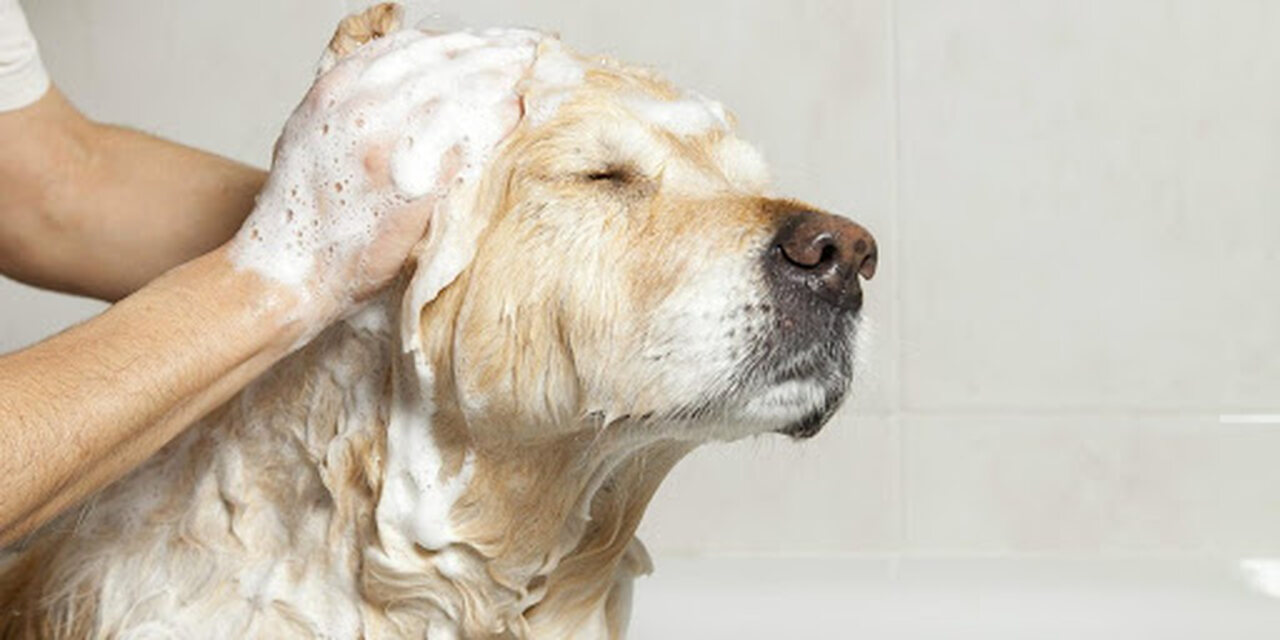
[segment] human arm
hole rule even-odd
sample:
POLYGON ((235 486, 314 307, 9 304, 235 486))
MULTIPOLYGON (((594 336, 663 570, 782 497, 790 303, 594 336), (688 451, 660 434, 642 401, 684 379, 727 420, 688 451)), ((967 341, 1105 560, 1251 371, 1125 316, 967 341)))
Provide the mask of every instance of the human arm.
POLYGON ((0 545, 7 544, 142 462, 182 429, 233 394, 287 352, 314 320, 300 316, 295 295, 252 273, 235 268, 223 247, 169 272, 91 320, 22 351, 0 357, 0 472, 4 488, 0 493, 0 545))
POLYGON ((0 155, 0 274, 40 287, 113 301, 129 294, 167 270, 215 248, 231 238, 249 213, 266 177, 265 172, 230 160, 129 129, 96 123, 85 118, 53 87, 38 100, 25 108, 0 113, 0 139, 5 140, 5 152, 0 155))
POLYGON ((491 43, 483 38, 432 41, 423 33, 412 33, 355 53, 322 76, 285 126, 269 177, 250 217, 229 244, 171 271, 116 304, 104 314, 26 350, 0 358, 0 544, 7 543, 141 463, 180 430, 229 397, 266 368, 392 279, 423 232, 437 201, 473 173, 462 169, 477 165, 514 124, 520 111, 513 87, 532 61, 533 45, 528 39, 491 43), (439 117, 465 111, 467 118, 439 117))

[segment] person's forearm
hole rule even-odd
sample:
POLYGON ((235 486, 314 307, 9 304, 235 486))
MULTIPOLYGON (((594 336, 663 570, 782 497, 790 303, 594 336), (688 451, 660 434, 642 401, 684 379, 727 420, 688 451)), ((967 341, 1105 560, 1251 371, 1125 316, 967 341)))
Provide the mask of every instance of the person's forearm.
POLYGON ((0 460, 0 546, 5 545, 144 461, 186 426, 225 400, 287 352, 302 334, 304 323, 290 316, 296 302, 287 292, 250 272, 235 270, 221 248, 171 272, 117 304, 102 315, 32 347, 0 358, 0 446, 6 453, 0 460))
POLYGON ((0 170, 0 273, 42 287, 110 300, 120 299, 171 268, 223 244, 239 229, 266 177, 262 171, 236 162, 131 130, 89 122, 53 88, 37 103, 17 112, 0 114, 0 132, 11 129, 0 170))

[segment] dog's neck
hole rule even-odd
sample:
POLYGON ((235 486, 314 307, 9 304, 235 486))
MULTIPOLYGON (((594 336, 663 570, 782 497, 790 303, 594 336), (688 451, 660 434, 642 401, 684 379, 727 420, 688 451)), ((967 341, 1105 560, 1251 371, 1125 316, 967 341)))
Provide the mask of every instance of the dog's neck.
MULTIPOLYGON (((389 635, 404 633, 469 637, 508 633, 516 637, 618 636, 627 622, 630 577, 648 572, 648 558, 633 535, 646 505, 666 473, 693 445, 642 435, 645 431, 588 419, 541 440, 481 440, 468 436, 466 419, 456 405, 429 397, 433 385, 394 338, 389 306, 377 301, 352 321, 333 328, 246 392, 228 423, 268 427, 257 435, 241 434, 222 440, 222 446, 242 449, 246 478, 280 481, 251 467, 274 464, 271 448, 255 445, 254 440, 287 438, 302 448, 329 500, 316 508, 332 509, 325 536, 312 538, 316 556, 342 549, 325 575, 350 568, 352 581, 367 603, 360 615, 365 631, 375 638, 384 624, 389 635)), ((275 504, 280 513, 298 508, 294 504, 275 504)))

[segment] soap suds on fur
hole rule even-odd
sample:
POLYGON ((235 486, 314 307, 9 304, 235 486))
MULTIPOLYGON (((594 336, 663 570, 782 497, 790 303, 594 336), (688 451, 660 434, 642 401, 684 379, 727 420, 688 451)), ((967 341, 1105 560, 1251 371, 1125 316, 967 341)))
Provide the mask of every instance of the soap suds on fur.
POLYGON ((367 44, 341 60, 325 59, 315 88, 295 111, 280 137, 271 175, 258 197, 255 210, 233 242, 231 255, 235 265, 295 290, 305 299, 319 268, 332 277, 346 277, 340 270, 373 241, 384 212, 430 194, 442 196, 477 179, 490 153, 506 134, 511 123, 495 116, 493 105, 514 97, 512 78, 521 78, 532 63, 539 35, 527 30, 511 29, 432 36, 416 30, 401 31, 367 44), (372 153, 388 153, 389 190, 383 178, 369 174, 365 159, 372 153), (385 142, 387 149, 370 148, 370 141, 385 142))
POLYGON ((625 100, 626 106, 643 121, 666 130, 677 135, 697 135, 713 131, 728 131, 730 127, 727 114, 723 106, 719 103, 688 91, 682 100, 674 101, 659 100, 651 97, 633 96, 625 100))
MULTIPOLYGON (((429 260, 419 260, 404 300, 401 330, 404 348, 409 351, 420 350, 417 321, 420 310, 461 273, 472 258, 483 227, 475 212, 478 180, 468 179, 455 186, 438 206, 426 241, 420 249, 420 255, 431 256, 429 260)), ((565 51, 558 40, 528 31, 512 30, 515 35, 537 39, 532 68, 517 88, 522 97, 525 110, 526 126, 538 126, 551 118, 568 95, 583 83, 585 70, 581 62, 565 51)), ((462 171, 480 173, 488 159, 484 157, 471 159, 462 171)))

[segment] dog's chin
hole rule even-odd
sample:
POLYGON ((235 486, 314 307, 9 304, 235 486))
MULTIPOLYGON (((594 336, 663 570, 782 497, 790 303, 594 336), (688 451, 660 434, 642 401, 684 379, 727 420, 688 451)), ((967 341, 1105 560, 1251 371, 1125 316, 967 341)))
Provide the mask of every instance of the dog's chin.
POLYGON ((841 379, 829 379, 810 382, 813 387, 812 398, 809 402, 796 403, 790 407, 795 415, 782 426, 773 431, 796 439, 807 439, 816 435, 831 418, 842 404, 848 392, 848 381, 841 379))
POLYGON ((848 394, 853 376, 857 337, 860 333, 857 316, 840 313, 824 308, 798 318, 782 318, 780 322, 793 319, 788 331, 775 333, 758 346, 744 374, 751 381, 743 387, 751 390, 746 397, 746 414, 761 417, 765 429, 797 439, 807 439, 817 434, 836 412, 848 394))
POLYGON ((854 369, 854 333, 848 324, 840 323, 819 339, 794 333, 758 342, 756 350, 743 360, 729 382, 701 400, 666 414, 672 421, 712 424, 710 439, 734 439, 754 434, 777 433, 797 439, 806 439, 815 436, 838 410, 849 393, 854 369))
POLYGON ((774 424, 782 423, 772 431, 798 439, 806 439, 815 436, 839 409, 849 392, 853 371, 851 345, 849 341, 838 338, 804 351, 799 358, 790 358, 788 363, 777 368, 772 376, 766 376, 767 382, 764 390, 751 400, 750 404, 773 404, 773 418, 782 418, 774 424))
POLYGON ((740 413, 752 422, 764 427, 761 431, 771 431, 799 439, 806 439, 815 436, 838 410, 848 393, 850 385, 850 368, 847 362, 830 362, 825 366, 817 366, 801 373, 792 368, 785 375, 771 380, 743 398, 740 413))
POLYGON ((834 414, 842 402, 845 394, 841 393, 837 398, 820 408, 811 411, 805 414, 799 419, 775 431, 778 433, 799 440, 807 439, 817 435, 834 414))

